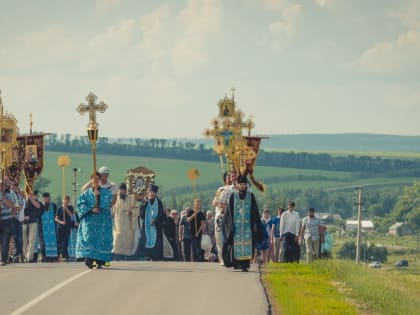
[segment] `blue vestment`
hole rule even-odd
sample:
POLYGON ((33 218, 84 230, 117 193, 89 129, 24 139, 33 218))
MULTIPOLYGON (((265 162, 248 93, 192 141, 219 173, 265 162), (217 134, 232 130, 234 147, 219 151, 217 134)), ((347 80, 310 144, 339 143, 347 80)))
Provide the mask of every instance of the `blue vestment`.
POLYGON ((53 204, 50 203, 48 206, 48 209, 44 210, 41 216, 42 236, 44 249, 45 251, 43 254, 47 257, 58 257, 57 239, 56 235, 55 214, 53 208, 53 204))
POLYGON ((240 201, 238 192, 234 192, 234 203, 233 222, 235 231, 234 236, 234 258, 237 260, 251 260, 253 252, 252 242, 251 217, 251 195, 248 191, 244 200, 240 201))
POLYGON ((142 257, 146 257, 154 260, 158 260, 162 259, 163 255, 163 221, 165 216, 164 212, 164 208, 162 202, 157 197, 152 200, 148 200, 140 209, 140 216, 143 221, 141 228, 139 248, 141 258, 142 257))
POLYGON ((222 224, 223 238, 223 260, 226 267, 241 268, 246 271, 250 266, 250 262, 255 244, 263 240, 263 233, 258 208, 254 194, 246 191, 235 191, 230 197, 228 207, 225 211, 222 224))
POLYGON ((89 258, 104 261, 111 261, 111 251, 113 246, 112 223, 111 212, 110 208, 112 205, 112 193, 108 190, 104 188, 100 188, 99 209, 101 210, 96 214, 91 212, 95 207, 96 201, 96 197, 91 187, 81 194, 77 202, 77 206, 80 222, 77 233, 76 252, 76 258, 89 258))

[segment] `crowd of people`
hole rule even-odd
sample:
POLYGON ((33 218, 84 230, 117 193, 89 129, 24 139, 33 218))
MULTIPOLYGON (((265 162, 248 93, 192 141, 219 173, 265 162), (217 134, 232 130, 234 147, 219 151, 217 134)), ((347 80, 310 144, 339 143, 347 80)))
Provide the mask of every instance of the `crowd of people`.
POLYGON ((225 173, 223 177, 224 185, 217 190, 212 203, 214 210, 203 211, 201 201, 196 198, 190 207, 185 207, 180 213, 176 210, 165 208, 158 196, 159 186, 152 184, 148 187, 146 195, 139 199, 127 194, 127 185, 123 182, 118 186, 109 179, 110 170, 106 167, 101 167, 82 188, 75 209, 70 203, 70 196, 64 196, 60 207, 53 203, 48 192, 43 192, 41 202, 36 191, 25 194, 18 185, 5 178, 1 184, 0 234, 1 238, 1 265, 20 262, 63 262, 73 260, 84 261, 87 267, 100 269, 114 260, 170 260, 204 262, 217 262, 224 266, 247 271, 252 263, 283 262, 299 262, 302 244, 306 249, 307 263, 329 254, 331 247, 331 239, 322 222, 315 214, 315 209, 310 208, 307 215, 301 220, 293 202, 289 202, 286 210, 280 207, 273 218, 269 209, 264 208, 261 217, 255 196, 250 189, 247 177, 243 175, 238 176, 235 172, 225 173))

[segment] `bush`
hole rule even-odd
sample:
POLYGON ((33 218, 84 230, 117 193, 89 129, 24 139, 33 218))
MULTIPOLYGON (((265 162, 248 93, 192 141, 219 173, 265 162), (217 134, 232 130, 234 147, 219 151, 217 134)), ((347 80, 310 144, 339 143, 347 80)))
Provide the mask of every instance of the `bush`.
MULTIPOLYGON (((366 261, 374 261, 385 262, 387 259, 388 252, 386 247, 378 246, 371 244, 366 248, 366 244, 361 244, 360 253, 362 259, 362 255, 366 255, 366 261)), ((356 243, 353 241, 346 241, 337 253, 337 258, 348 259, 356 259, 356 243)))

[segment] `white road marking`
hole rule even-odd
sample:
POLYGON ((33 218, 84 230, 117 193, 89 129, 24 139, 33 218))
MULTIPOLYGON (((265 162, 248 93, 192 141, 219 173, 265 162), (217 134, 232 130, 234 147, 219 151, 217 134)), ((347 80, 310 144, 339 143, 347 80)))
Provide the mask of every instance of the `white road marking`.
POLYGON ((70 278, 62 282, 50 289, 38 296, 33 299, 27 303, 11 313, 9 314, 12 315, 18 315, 22 314, 32 307, 39 303, 46 298, 63 287, 90 272, 91 272, 91 270, 87 270, 70 278))

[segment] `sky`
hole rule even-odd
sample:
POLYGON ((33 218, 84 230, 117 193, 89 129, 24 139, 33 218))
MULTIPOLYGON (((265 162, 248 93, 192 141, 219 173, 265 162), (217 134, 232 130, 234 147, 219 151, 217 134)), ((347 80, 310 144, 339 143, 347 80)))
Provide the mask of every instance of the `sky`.
POLYGON ((126 137, 153 138, 200 138, 218 112, 217 102, 234 88, 237 105, 247 116, 252 116, 255 124, 254 134, 351 133, 371 133, 409 135, 420 135, 420 0, 228 0, 174 0, 168 1, 146 0, 55 0, 0 0, 0 88, 5 111, 12 113, 17 119, 21 134, 29 131, 29 113, 33 114, 33 130, 61 134, 86 135, 88 115, 82 116, 75 110, 91 91, 109 106, 106 112, 97 114, 100 136, 112 138, 126 137))

